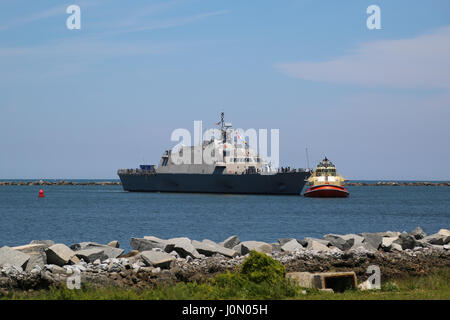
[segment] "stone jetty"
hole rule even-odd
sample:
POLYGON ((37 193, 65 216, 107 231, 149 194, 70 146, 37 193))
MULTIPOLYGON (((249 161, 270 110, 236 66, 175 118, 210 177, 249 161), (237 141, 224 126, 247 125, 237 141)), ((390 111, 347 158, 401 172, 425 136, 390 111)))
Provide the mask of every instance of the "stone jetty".
MULTIPOLYGON (((73 181, 61 180, 57 181, 41 180, 31 180, 29 181, 0 181, 0 186, 65 186, 108 186, 121 185, 121 181, 73 181)), ((450 186, 450 182, 410 182, 388 181, 380 181, 372 183, 364 182, 354 182, 348 181, 343 184, 346 186, 450 186)))
POLYGON ((279 239, 276 243, 268 243, 260 241, 241 241, 236 234, 219 243, 206 239, 200 241, 182 237, 167 239, 161 239, 154 236, 132 237, 130 241, 131 251, 125 252, 116 240, 106 244, 91 242, 82 242, 68 245, 47 240, 34 240, 27 244, 12 247, 4 246, 0 248, 0 294, 13 290, 32 290, 64 285, 79 276, 79 283, 97 286, 114 285, 126 287, 150 287, 159 283, 173 283, 181 281, 201 281, 222 272, 236 270, 250 252, 255 250, 271 256, 285 265, 288 272, 353 272, 362 280, 367 279, 366 269, 370 265, 380 266, 383 280, 408 275, 422 275, 436 268, 450 268, 450 230, 442 229, 434 234, 428 235, 419 227, 409 232, 396 232, 392 231, 341 235, 337 234, 328 234, 320 238, 307 237, 302 239, 290 238, 279 239))
POLYGON ((53 181, 43 180, 35 181, 37 180, 31 181, 24 181, 0 181, 0 186, 96 186, 121 185, 121 181, 69 181, 65 180, 53 181))
POLYGON ((345 186, 450 186, 450 182, 407 182, 401 181, 403 182, 393 181, 379 181, 374 183, 358 182, 351 182, 349 181, 344 183, 345 186))

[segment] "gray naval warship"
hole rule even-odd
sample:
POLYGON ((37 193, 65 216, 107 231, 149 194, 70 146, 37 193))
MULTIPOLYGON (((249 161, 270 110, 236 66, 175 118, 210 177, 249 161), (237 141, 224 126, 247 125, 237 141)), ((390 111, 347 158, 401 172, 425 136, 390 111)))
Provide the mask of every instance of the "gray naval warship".
POLYGON ((161 158, 157 168, 153 165, 142 165, 137 169, 118 169, 118 174, 125 191, 143 192, 169 192, 202 193, 246 194, 285 195, 299 195, 310 175, 310 170, 285 168, 272 168, 270 163, 261 157, 243 141, 237 139, 231 140, 233 133, 232 124, 224 122, 224 113, 222 113, 220 123, 220 135, 203 142, 197 146, 182 146, 174 152, 170 150, 165 151, 161 158), (218 156, 208 163, 195 161, 195 157, 207 151, 218 156), (192 161, 181 162, 177 159, 185 153, 192 161))

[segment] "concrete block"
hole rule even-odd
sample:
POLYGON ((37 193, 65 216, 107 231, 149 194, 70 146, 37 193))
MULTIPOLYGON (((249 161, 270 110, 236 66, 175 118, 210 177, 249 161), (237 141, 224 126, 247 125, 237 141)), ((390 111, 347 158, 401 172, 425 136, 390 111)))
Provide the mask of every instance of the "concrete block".
POLYGON ((348 289, 356 288, 357 284, 357 280, 355 272, 351 271, 352 272, 332 272, 320 273, 298 272, 291 272, 286 274, 286 277, 296 282, 299 286, 307 288, 326 289, 331 289, 336 292, 342 292, 348 289))

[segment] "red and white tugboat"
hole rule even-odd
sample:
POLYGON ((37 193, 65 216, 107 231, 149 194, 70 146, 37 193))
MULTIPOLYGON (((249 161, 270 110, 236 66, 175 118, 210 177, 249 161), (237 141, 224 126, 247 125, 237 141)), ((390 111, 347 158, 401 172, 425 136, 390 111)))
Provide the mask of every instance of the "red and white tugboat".
POLYGON ((342 176, 337 173, 335 165, 331 162, 326 158, 320 162, 317 167, 313 172, 308 180, 308 189, 305 191, 304 196, 309 197, 346 197, 350 194, 343 185, 343 183, 345 180, 342 176))

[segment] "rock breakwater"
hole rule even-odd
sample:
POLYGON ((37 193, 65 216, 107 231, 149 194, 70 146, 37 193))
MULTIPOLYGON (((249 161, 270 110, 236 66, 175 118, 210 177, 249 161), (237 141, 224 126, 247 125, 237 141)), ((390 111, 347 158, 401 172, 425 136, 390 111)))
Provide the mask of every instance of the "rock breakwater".
MULTIPOLYGON (((57 181, 39 180, 40 181, 33 180, 28 181, 0 181, 0 186, 50 186, 54 185, 71 186, 100 186, 117 185, 121 185, 121 181, 75 181, 61 180, 57 181)), ((353 182, 349 181, 344 183, 345 186, 450 186, 450 182, 409 182, 387 181, 380 181, 372 183, 366 182, 353 182)))
POLYGON ((383 232, 340 235, 336 234, 325 235, 320 239, 308 237, 303 239, 280 239, 275 243, 267 243, 259 241, 240 241, 237 236, 232 236, 220 243, 209 240, 198 241, 185 238, 160 239, 156 237, 131 238, 130 245, 134 249, 126 253, 115 240, 106 245, 93 242, 82 242, 68 246, 48 240, 35 240, 28 244, 14 247, 0 247, 0 293, 12 290, 32 290, 64 285, 75 276, 79 276, 79 283, 97 286, 113 285, 139 287, 150 287, 160 283, 173 283, 181 281, 200 281, 226 271, 233 271, 240 266, 250 251, 255 250, 270 255, 285 265, 288 272, 298 272, 355 271, 359 279, 364 280, 368 277, 366 270, 369 265, 379 265, 384 280, 409 275, 423 275, 437 268, 450 268, 450 229, 441 229, 437 234, 427 235, 420 227, 410 232, 383 232))
POLYGON ((68 180, 50 181, 41 180, 37 181, 0 181, 0 186, 100 186, 117 185, 121 185, 121 181, 66 181, 68 180))

